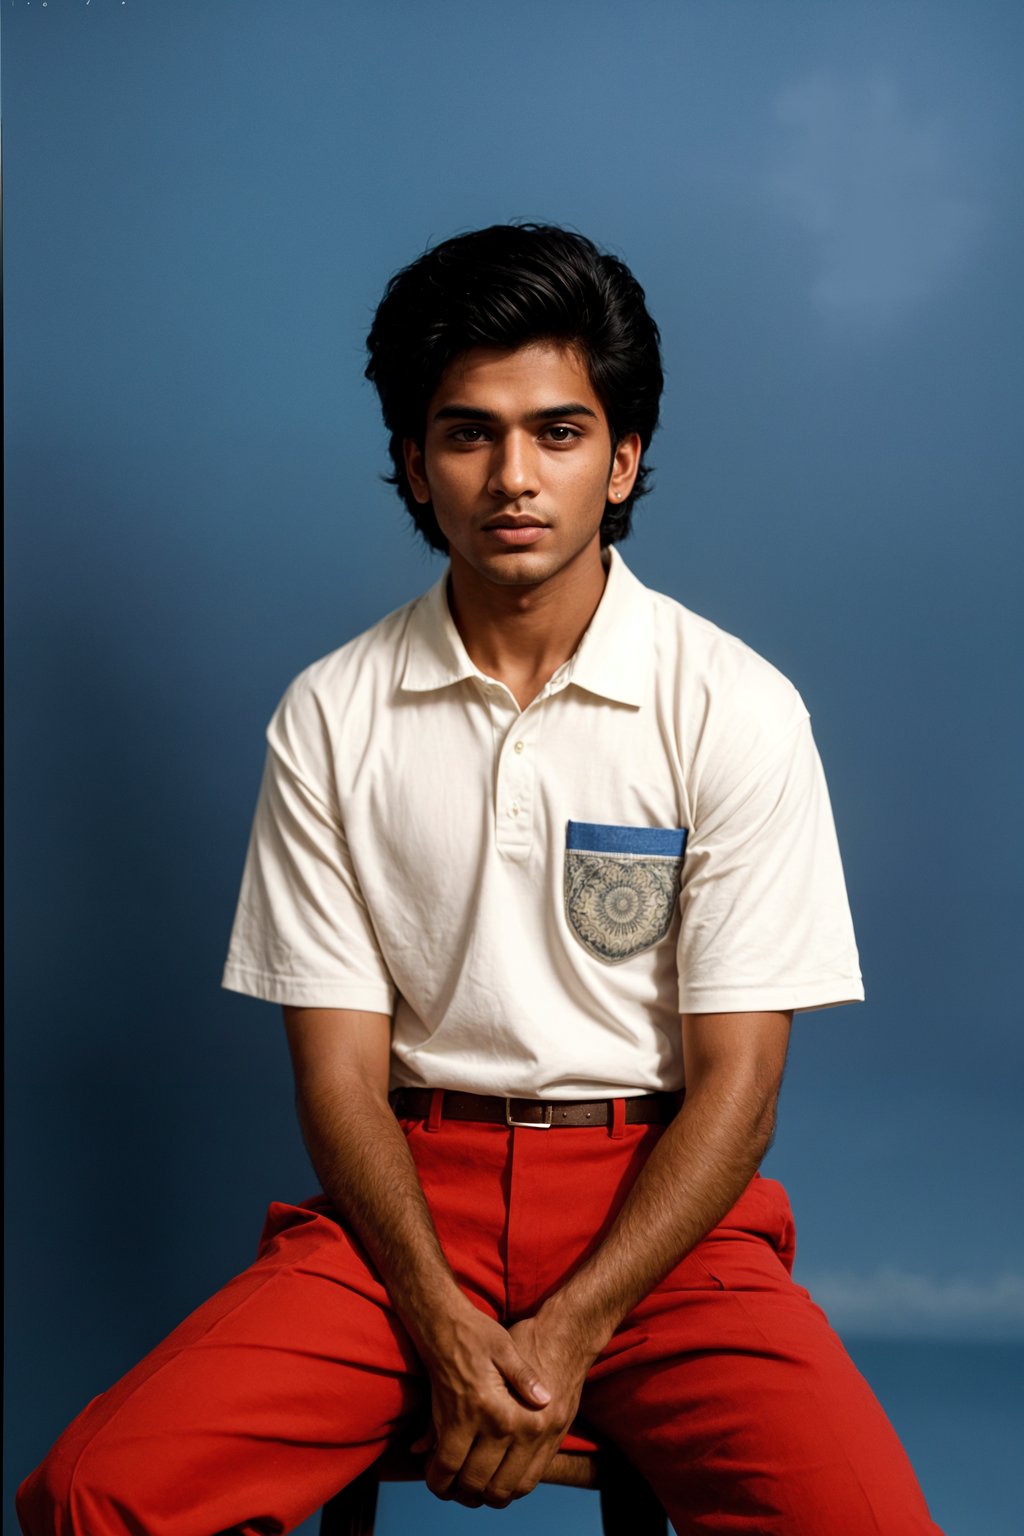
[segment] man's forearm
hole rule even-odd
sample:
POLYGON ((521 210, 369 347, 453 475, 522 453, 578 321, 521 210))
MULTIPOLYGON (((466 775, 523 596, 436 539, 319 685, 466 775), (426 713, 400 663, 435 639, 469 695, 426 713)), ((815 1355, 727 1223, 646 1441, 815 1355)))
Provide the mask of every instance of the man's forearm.
POLYGON ((680 1112, 662 1136, 634 1184, 616 1220, 600 1247, 543 1307, 537 1321, 568 1333, 584 1353, 595 1357, 630 1310, 689 1252, 732 1206, 755 1173, 772 1137, 775 1097, 751 1086, 746 1092, 712 1080, 688 1095, 680 1112))
POLYGON ((633 1186, 615 1222, 601 1246, 546 1305, 542 1313, 570 1330, 583 1350, 596 1357, 622 1320, 728 1211, 755 1173, 772 1134, 758 1113, 708 1094, 688 1099, 651 1154, 633 1186))
POLYGON ((384 1280, 391 1299, 421 1353, 430 1351, 437 1325, 463 1297, 440 1246, 405 1137, 385 1098, 355 1077, 340 1095, 329 1089, 299 1095, 299 1119, 310 1156, 325 1193, 353 1227, 384 1280))
POLYGON ((427 1483, 435 1493, 447 1494, 478 1439, 498 1446, 508 1443, 527 1417, 550 1404, 552 1394, 540 1380, 535 1363, 515 1344, 506 1329, 475 1306, 461 1291, 442 1251, 404 1135, 380 1088, 351 1073, 340 1079, 336 1073, 322 1085, 299 1088, 299 1115, 307 1145, 324 1190, 363 1242, 428 1373, 436 1445, 427 1467, 427 1483))

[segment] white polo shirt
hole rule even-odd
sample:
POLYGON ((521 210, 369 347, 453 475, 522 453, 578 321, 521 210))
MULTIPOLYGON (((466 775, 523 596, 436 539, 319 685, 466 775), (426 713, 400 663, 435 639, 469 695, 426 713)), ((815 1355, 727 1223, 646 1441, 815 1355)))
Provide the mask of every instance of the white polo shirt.
POLYGON ((829 800, 806 709, 791 683, 743 643, 638 581, 612 547, 605 592, 579 648, 524 711, 503 684, 481 673, 470 659, 447 609, 447 572, 431 590, 303 672, 289 687, 268 728, 269 750, 224 977, 224 986, 280 1004, 380 1011, 393 1016, 392 1084, 555 1099, 630 1095, 684 1085, 679 1012, 797 1010, 859 1000, 863 991, 829 800))

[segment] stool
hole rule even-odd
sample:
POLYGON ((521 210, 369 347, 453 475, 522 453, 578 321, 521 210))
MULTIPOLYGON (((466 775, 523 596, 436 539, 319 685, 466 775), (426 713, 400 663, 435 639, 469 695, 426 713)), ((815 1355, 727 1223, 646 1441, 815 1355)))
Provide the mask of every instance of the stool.
MULTIPOLYGON (((609 1446, 600 1446, 574 1428, 554 1457, 541 1481, 546 1484, 598 1490, 600 1494, 601 1523, 604 1536, 668 1536, 667 1515, 647 1482, 621 1454, 609 1446)), ((426 1458, 398 1449, 388 1451, 325 1505, 321 1515, 320 1536, 373 1536, 379 1486, 381 1482, 422 1481, 426 1458)))

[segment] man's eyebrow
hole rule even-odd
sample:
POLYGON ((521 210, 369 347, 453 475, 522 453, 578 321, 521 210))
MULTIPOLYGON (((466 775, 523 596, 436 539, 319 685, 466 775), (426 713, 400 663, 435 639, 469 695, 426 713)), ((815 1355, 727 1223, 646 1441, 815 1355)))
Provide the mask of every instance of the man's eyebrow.
POLYGON ((435 421, 458 419, 485 422, 493 422, 498 419, 496 413, 455 403, 441 408, 433 416, 435 421))
POLYGON ((553 420, 569 416, 587 416, 597 421, 597 413, 584 404, 577 402, 570 402, 565 404, 549 407, 534 413, 534 419, 553 420))
MULTIPOLYGON (((498 413, 454 403, 440 408, 434 415, 434 421, 452 420, 456 419, 492 423, 499 420, 498 413)), ((598 414, 581 402, 570 402, 543 408, 530 413, 529 420, 555 420, 570 417, 586 416, 596 420, 598 414)))

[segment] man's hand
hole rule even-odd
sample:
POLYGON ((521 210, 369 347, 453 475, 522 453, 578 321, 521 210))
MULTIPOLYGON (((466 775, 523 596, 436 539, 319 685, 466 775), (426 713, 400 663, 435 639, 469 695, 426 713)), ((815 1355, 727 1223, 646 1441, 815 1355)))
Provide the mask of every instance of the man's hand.
POLYGON ((593 1356, 543 1308, 542 1313, 506 1329, 477 1313, 478 1324, 466 1327, 454 1348, 450 1340, 443 1356, 427 1362, 432 1386, 433 1437, 428 1436, 413 1449, 425 1449, 431 1437, 436 1442, 427 1467, 426 1484, 438 1497, 453 1499, 471 1508, 484 1504, 500 1509, 534 1489, 575 1417, 585 1377, 593 1356))
POLYGON ((419 1347, 431 1382, 432 1431, 411 1447, 415 1451, 431 1450, 426 1471, 427 1487, 440 1498, 452 1498, 471 1507, 480 1506, 492 1475, 519 1434, 530 1434, 532 1422, 550 1404, 551 1396, 533 1360, 515 1344, 510 1332, 466 1301, 419 1347))

